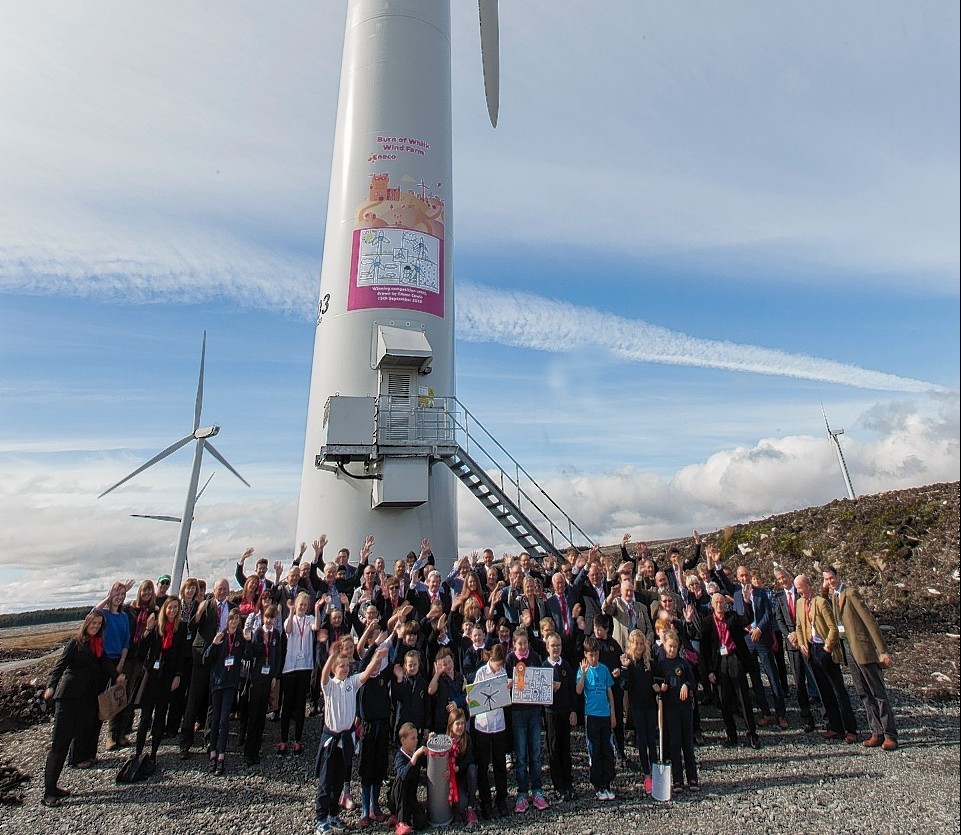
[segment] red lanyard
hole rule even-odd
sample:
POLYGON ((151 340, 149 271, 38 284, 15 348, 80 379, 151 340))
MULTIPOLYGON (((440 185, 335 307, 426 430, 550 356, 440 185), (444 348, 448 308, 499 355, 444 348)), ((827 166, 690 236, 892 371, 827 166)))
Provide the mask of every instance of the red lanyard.
POLYGON ((232 635, 228 633, 226 637, 227 637, 227 642, 228 656, 232 656, 234 647, 236 642, 236 635, 232 635))

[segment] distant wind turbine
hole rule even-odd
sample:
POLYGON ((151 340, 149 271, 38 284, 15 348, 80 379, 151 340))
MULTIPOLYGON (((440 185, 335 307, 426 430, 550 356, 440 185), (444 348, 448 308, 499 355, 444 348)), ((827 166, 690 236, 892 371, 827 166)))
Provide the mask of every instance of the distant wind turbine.
POLYGON ((830 426, 822 402, 822 412, 828 436, 834 444, 849 499, 855 500, 856 496, 852 484, 848 471, 839 440, 839 436, 845 431, 841 429, 832 430, 830 426))
POLYGON ((209 440, 221 431, 218 425, 201 428, 200 424, 202 408, 206 339, 206 334, 204 330, 200 368, 192 432, 158 454, 121 480, 104 491, 98 498, 102 497, 191 442, 196 441, 190 479, 183 513, 180 519, 180 534, 171 577, 171 589, 179 589, 186 560, 187 549, 198 493, 198 487, 203 453, 205 449, 216 459, 248 487, 251 486, 214 447, 209 440))

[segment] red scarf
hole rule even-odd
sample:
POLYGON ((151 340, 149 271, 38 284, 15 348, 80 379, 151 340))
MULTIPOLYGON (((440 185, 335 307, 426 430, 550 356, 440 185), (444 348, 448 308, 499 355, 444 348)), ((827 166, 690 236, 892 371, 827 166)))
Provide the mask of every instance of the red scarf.
POLYGON ((451 736, 452 744, 449 756, 449 781, 450 785, 449 792, 449 801, 452 806, 457 804, 459 800, 459 794, 457 782, 456 765, 456 760, 459 754, 459 745, 457 739, 451 736))
POLYGON ((89 646, 91 651, 97 659, 101 658, 103 654, 103 640, 102 636, 91 636, 89 639, 89 646))
POLYGON ((171 621, 166 623, 165 623, 161 640, 161 649, 166 652, 171 648, 174 638, 175 624, 171 621))

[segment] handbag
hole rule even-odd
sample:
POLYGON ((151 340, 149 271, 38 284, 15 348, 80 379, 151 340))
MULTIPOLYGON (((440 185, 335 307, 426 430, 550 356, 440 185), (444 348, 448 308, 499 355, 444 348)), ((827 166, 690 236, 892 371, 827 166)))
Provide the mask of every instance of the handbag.
POLYGON ((98 695, 98 708, 99 718, 101 722, 109 721, 126 707, 128 702, 126 688, 124 684, 116 684, 108 686, 106 690, 98 695))

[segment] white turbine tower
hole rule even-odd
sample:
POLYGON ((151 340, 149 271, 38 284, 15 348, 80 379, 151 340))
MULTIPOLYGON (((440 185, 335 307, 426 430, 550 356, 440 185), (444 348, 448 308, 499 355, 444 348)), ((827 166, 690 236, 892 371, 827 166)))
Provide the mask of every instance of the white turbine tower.
POLYGON ((198 384, 192 432, 174 443, 100 494, 99 499, 186 445, 192 441, 196 442, 190 478, 183 514, 180 519, 180 533, 171 576, 171 588, 178 592, 186 559, 187 549, 198 493, 199 478, 203 454, 205 449, 249 488, 250 485, 214 447, 208 440, 219 433, 220 427, 216 425, 200 428, 202 409, 206 336, 204 331, 198 384))
POLYGON ((832 430, 830 426, 822 402, 822 412, 828 436, 834 445, 849 499, 855 500, 856 496, 852 484, 848 471, 839 440, 839 436, 844 432, 843 428, 832 430))

